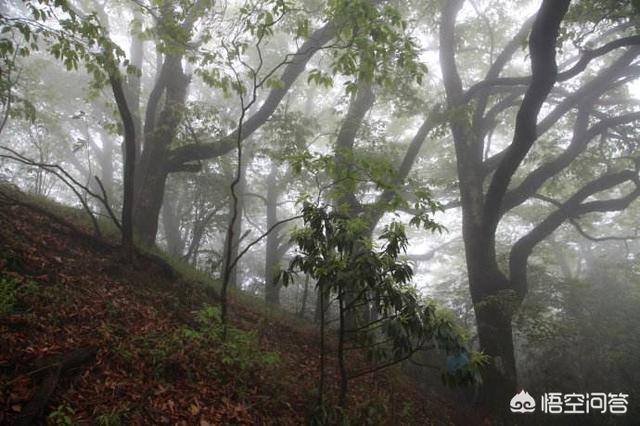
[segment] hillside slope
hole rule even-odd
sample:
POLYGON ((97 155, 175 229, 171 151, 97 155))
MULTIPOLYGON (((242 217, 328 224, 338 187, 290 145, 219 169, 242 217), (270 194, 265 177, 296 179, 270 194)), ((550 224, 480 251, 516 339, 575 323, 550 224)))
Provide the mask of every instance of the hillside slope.
MULTIPOLYGON (((238 424, 307 424, 318 370, 318 347, 315 329, 281 313, 272 314, 255 302, 248 303, 238 295, 232 297, 232 327, 227 342, 221 342, 215 292, 206 282, 181 275, 153 256, 140 256, 133 267, 123 262, 115 245, 92 237, 85 229, 20 203, 35 205, 32 200, 17 196, 0 198, 0 424, 43 422, 50 424, 179 424, 183 425, 238 424)), ((356 424, 469 424, 470 418, 455 418, 452 403, 426 396, 396 371, 392 371, 353 383, 351 416, 356 424)))

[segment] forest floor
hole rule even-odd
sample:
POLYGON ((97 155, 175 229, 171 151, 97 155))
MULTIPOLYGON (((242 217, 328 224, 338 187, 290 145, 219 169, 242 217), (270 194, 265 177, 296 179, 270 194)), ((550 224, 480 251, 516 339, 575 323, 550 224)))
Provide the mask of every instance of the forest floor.
MULTIPOLYGON (((16 192, 10 199, 0 196, 0 424, 138 424, 213 425, 224 424, 307 424, 314 400, 319 367, 317 330, 310 324, 284 312, 274 312, 238 293, 231 296, 231 326, 226 341, 221 340, 217 293, 206 278, 194 273, 179 273, 157 255, 140 255, 133 266, 123 261, 116 244, 92 236, 89 229, 60 217, 16 192)), ((480 414, 462 409, 449 397, 426 393, 396 368, 351 383, 349 414, 355 424, 480 424, 487 421, 480 414)), ((338 376, 334 365, 330 365, 327 381, 331 396, 338 376)))

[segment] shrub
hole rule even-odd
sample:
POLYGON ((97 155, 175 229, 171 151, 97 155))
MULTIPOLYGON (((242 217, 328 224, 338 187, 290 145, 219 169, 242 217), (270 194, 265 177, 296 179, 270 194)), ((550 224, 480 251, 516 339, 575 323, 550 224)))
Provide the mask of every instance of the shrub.
POLYGON ((148 336, 141 341, 139 346, 151 367, 155 376, 167 380, 174 380, 182 378, 191 379, 199 374, 205 374, 225 380, 232 380, 235 384, 235 388, 241 393, 246 386, 253 385, 257 378, 273 373, 281 360, 277 353, 260 350, 255 333, 227 326, 226 337, 223 337, 224 330, 219 308, 208 305, 195 312, 196 326, 180 327, 167 334, 148 336))
POLYGON ((30 281, 24 282, 24 281, 9 277, 0 277, 0 318, 7 316, 13 313, 20 298, 34 291, 35 285, 34 283, 30 281))

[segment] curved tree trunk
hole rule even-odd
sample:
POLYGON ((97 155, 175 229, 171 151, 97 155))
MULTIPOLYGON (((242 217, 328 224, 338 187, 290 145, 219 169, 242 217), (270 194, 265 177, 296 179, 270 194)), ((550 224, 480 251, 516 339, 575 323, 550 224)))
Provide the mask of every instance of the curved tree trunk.
POLYGON ((136 175, 136 188, 134 224, 142 243, 146 245, 152 245, 155 241, 168 173, 167 160, 170 145, 176 135, 185 105, 186 96, 190 78, 182 72, 182 56, 167 56, 165 60, 157 82, 150 96, 147 108, 144 133, 144 146, 136 175), (165 101, 161 112, 156 114, 160 99, 164 92, 165 101))
POLYGON ((177 257, 181 257, 183 254, 185 246, 185 242, 181 234, 180 227, 180 216, 179 207, 182 203, 181 197, 176 197, 176 195, 170 193, 168 197, 165 198, 162 209, 162 220, 164 233, 167 243, 167 248, 170 255, 177 257))
MULTIPOLYGON (((544 0, 533 23, 529 43, 532 66, 532 74, 529 85, 518 112, 513 140, 501 157, 485 194, 483 183, 488 173, 483 159, 485 131, 482 118, 486 104, 486 93, 482 95, 471 119, 459 113, 451 119, 450 125, 455 145, 463 221, 463 233, 470 291, 474 306, 481 349, 492 358, 483 375, 483 390, 481 398, 500 413, 506 413, 509 400, 516 391, 517 379, 511 321, 525 294, 522 287, 527 278, 511 276, 511 281, 501 272, 497 263, 495 244, 496 229, 504 212, 503 203, 512 177, 537 138, 537 116, 557 78, 557 66, 555 60, 558 29, 571 0, 544 0)), ((467 102, 461 79, 457 69, 455 28, 456 18, 465 0, 452 0, 444 3, 440 23, 440 59, 448 106, 452 110, 464 106, 467 102)), ((497 78, 515 45, 511 42, 488 71, 487 79, 497 78)))
MULTIPOLYGON (((235 192, 238 198, 237 209, 237 217, 233 224, 231 247, 231 251, 229 257, 224 259, 223 263, 225 270, 227 265, 233 263, 239 253, 239 248, 242 237, 242 217, 244 209, 244 194, 246 190, 246 175, 247 163, 243 161, 240 173, 240 178, 236 187, 235 192)), ((228 284, 230 288, 237 288, 238 285, 237 274, 239 263, 229 272, 229 280, 228 284)), ((234 210, 230 208, 229 221, 231 221, 231 216, 234 210)), ((227 247, 227 241, 225 237, 225 242, 223 247, 227 247)))
POLYGON ((512 324, 513 314, 519 306, 521 301, 511 289, 510 281, 497 269, 492 272, 486 270, 479 273, 482 268, 486 268, 480 257, 475 263, 473 259, 467 260, 474 265, 468 268, 469 274, 469 284, 472 289, 472 298, 479 341, 483 352, 491 357, 490 362, 483 372, 483 387, 480 396, 480 401, 489 406, 506 413, 508 402, 516 392, 517 384, 517 376, 514 345, 512 331, 512 324))

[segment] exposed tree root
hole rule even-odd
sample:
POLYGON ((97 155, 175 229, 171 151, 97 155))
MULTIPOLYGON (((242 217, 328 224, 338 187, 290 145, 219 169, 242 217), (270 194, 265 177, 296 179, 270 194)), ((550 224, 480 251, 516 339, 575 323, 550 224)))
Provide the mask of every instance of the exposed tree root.
POLYGON ((43 376, 36 392, 22 412, 16 424, 19 426, 29 426, 34 424, 43 413, 58 384, 63 372, 80 367, 81 365, 94 358, 97 352, 97 348, 81 348, 68 353, 40 361, 38 371, 42 372, 43 376))

